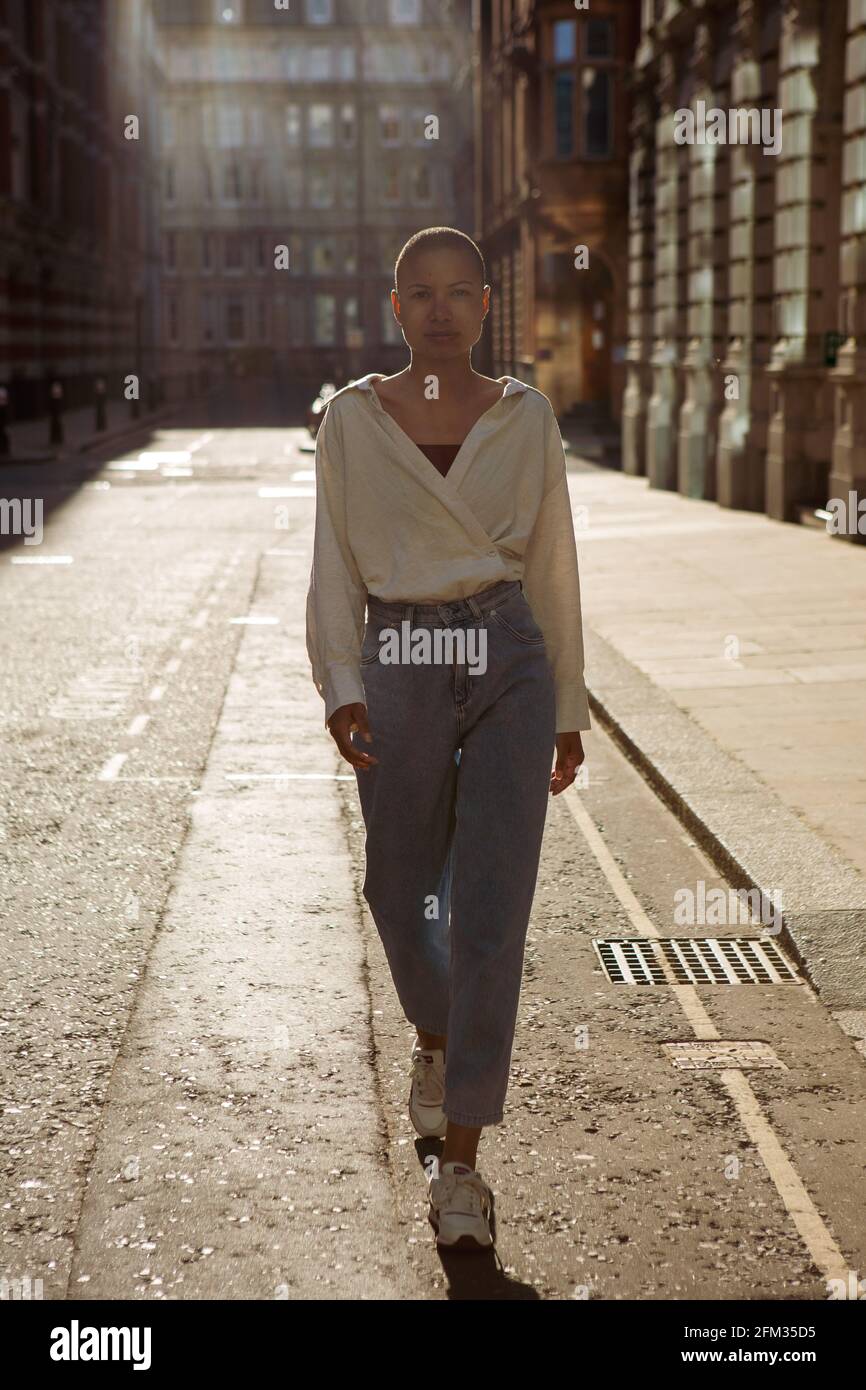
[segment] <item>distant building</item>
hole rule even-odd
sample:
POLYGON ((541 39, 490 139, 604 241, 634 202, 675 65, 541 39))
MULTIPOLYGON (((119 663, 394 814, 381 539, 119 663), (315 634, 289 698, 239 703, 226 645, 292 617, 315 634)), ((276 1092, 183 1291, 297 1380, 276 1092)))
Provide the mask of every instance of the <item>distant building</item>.
POLYGON ((866 4, 861 0, 732 0, 709 7, 672 0, 643 0, 631 147, 629 374, 623 422, 624 467, 648 475, 652 485, 793 521, 853 489, 866 496, 866 4))
POLYGON ((231 376, 267 374, 308 393, 329 377, 341 382, 374 369, 390 373, 405 365, 408 353, 389 300, 396 254, 410 235, 429 225, 448 224, 471 232, 471 85, 469 0, 295 0, 283 9, 270 0, 159 0, 158 9, 167 67, 167 91, 163 111, 163 365, 177 395, 185 391, 191 373, 200 386, 231 376))
POLYGON ((486 340, 486 370, 526 378, 546 394, 560 415, 578 402, 617 414, 623 392, 626 325, 629 82, 639 28, 638 0, 594 0, 582 7, 569 0, 474 0, 473 22, 476 57, 476 233, 488 262, 493 292, 486 340))
POLYGON ((61 380, 66 407, 92 402, 95 378, 103 376, 110 396, 120 397, 126 375, 138 374, 144 399, 155 376, 158 284, 158 150, 154 138, 159 107, 161 74, 150 0, 75 0, 5 0, 0 38, 0 352, 0 383, 9 386, 13 417, 22 419, 45 412, 50 381, 61 380), (138 139, 126 139, 129 115, 138 118, 138 139))

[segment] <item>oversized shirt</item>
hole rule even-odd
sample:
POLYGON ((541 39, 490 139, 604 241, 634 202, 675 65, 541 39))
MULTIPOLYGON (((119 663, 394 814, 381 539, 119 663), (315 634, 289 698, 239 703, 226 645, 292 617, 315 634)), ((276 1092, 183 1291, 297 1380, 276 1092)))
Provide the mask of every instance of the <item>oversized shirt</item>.
POLYGON ((557 733, 591 728, 585 683, 580 584, 564 452, 556 418, 547 396, 513 377, 501 377, 503 396, 472 426, 445 477, 386 411, 371 383, 384 374, 371 373, 336 392, 328 402, 315 442, 316 506, 313 559, 306 608, 307 649, 315 685, 324 700, 326 725, 337 707, 367 701, 359 667, 368 593, 387 601, 435 603, 465 598, 502 580, 522 580, 525 596, 542 633, 555 684, 557 733))

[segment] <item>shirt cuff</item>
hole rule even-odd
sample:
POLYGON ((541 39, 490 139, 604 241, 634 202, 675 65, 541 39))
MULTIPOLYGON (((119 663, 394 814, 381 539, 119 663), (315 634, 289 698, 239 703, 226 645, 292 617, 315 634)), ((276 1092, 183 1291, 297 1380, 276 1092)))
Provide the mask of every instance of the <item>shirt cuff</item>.
POLYGON ((324 683, 319 689, 325 700, 325 722, 326 728, 331 715, 341 706, 357 703, 366 704, 366 695, 358 667, 334 666, 328 669, 324 683))
POLYGON ((556 701, 556 733, 588 731, 592 729, 588 699, 586 691, 575 691, 573 688, 556 701))

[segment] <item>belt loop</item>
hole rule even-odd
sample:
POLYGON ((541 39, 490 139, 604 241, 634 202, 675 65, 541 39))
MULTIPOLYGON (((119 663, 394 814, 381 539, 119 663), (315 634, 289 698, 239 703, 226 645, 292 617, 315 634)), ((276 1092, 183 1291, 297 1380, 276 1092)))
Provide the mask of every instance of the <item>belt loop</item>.
POLYGON ((482 612, 477 602, 474 597, 470 595, 468 601, 474 618, 477 619, 481 618, 482 612))

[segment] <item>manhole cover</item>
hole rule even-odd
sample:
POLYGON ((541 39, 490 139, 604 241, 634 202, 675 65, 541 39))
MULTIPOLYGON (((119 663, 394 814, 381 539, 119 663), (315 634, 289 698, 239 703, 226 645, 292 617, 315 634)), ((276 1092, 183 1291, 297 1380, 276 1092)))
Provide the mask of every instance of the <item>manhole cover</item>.
POLYGON ((633 985, 696 984, 801 984, 799 976, 773 941, 754 938, 695 938, 650 938, 593 940, 593 946, 607 977, 612 983, 633 985))
POLYGON ((718 1070, 728 1068, 750 1069, 771 1067, 788 1070, 768 1044, 758 1041, 713 1040, 663 1043, 662 1048, 677 1069, 700 1070, 718 1070))

